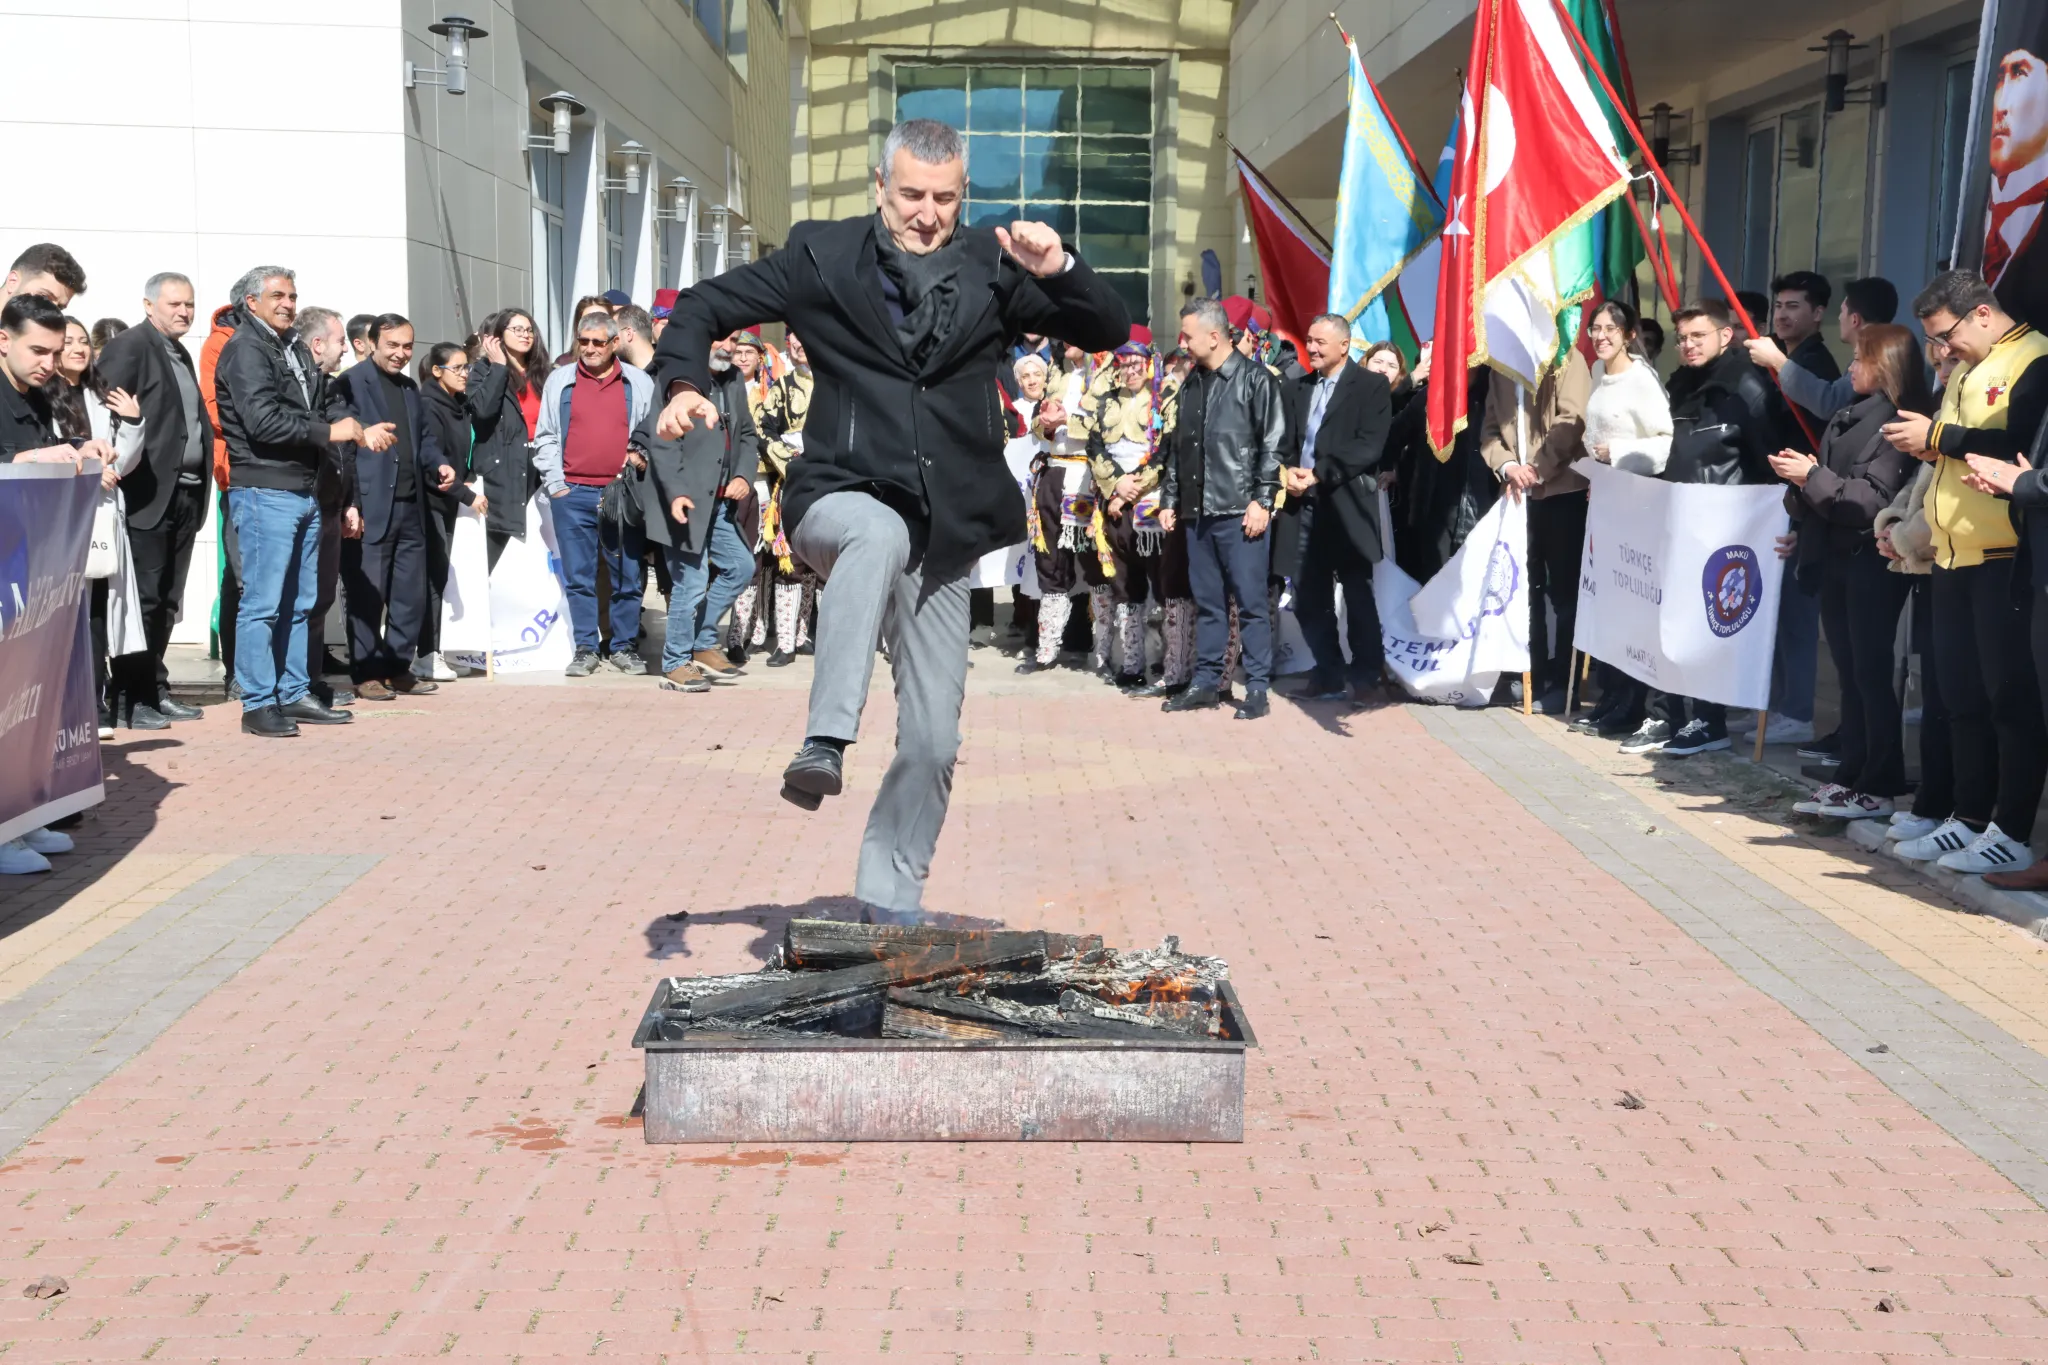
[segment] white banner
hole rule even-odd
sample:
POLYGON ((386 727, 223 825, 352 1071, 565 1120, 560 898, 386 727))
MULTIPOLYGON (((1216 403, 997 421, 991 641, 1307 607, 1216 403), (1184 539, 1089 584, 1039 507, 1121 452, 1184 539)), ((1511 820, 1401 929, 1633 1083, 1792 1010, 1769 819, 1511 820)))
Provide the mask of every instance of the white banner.
POLYGON ((1761 709, 1767 706, 1784 565, 1775 552, 1775 539, 1788 530, 1783 487, 1674 484, 1621 471, 1587 460, 1575 466, 1592 480, 1576 627, 1576 648, 1662 691, 1732 706, 1761 709))
POLYGON ((451 535, 448 572, 444 589, 439 638, 442 653, 479 655, 491 647, 490 576, 484 519, 468 507, 460 507, 451 535))
MULTIPOLYGON (((1032 547, 1028 540, 985 554, 970 572, 970 588, 1014 587, 1030 596, 1038 596, 1032 547)), ((1028 507, 1032 497, 1031 464, 1039 449, 1037 442, 1028 436, 1008 440, 1004 449, 1005 461, 1028 507)))
POLYGON ((1387 495, 1379 495, 1383 540, 1391 552, 1374 566, 1373 585, 1381 621, 1387 670, 1409 693, 1421 699, 1470 707, 1486 706, 1502 672, 1522 672, 1527 668, 1528 596, 1526 561, 1526 507, 1503 498, 1480 522, 1458 551, 1424 589, 1398 567, 1391 553, 1393 539, 1387 495), (1430 625, 1418 625, 1417 615, 1426 609, 1430 625))
MULTIPOLYGON (((475 614, 487 625, 495 673, 561 673, 573 657, 573 633, 563 589, 549 498, 542 492, 528 503, 526 537, 508 541, 496 566, 488 571, 487 610, 475 614)), ((481 520, 470 517, 476 525, 474 559, 461 584, 473 594, 476 574, 488 564, 481 520)), ((465 522, 458 518, 455 547, 451 547, 450 602, 455 598, 462 559, 458 558, 465 522)), ((482 650, 456 651, 444 638, 444 648, 455 652, 453 661, 483 667, 482 650)))

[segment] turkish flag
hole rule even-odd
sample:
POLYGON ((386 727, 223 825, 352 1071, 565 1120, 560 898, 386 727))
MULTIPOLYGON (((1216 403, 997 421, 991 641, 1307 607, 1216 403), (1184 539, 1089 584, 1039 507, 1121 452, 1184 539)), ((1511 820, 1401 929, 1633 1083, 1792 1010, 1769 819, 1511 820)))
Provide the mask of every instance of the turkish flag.
POLYGON ((1326 309, 1331 264, 1326 253, 1276 200, 1239 157, 1239 168, 1247 218, 1256 244, 1262 278, 1274 320, 1273 331, 1295 343, 1298 353, 1306 357, 1305 339, 1310 322, 1326 309))
POLYGON ((1438 381, 1428 389, 1428 428, 1432 445, 1442 458, 1468 419, 1464 370, 1486 363, 1532 387, 1559 357, 1558 313, 1581 299, 1562 296, 1550 249, 1559 238, 1627 190, 1629 172, 1550 0, 1480 0, 1451 180, 1451 198, 1443 238, 1433 362, 1438 381))

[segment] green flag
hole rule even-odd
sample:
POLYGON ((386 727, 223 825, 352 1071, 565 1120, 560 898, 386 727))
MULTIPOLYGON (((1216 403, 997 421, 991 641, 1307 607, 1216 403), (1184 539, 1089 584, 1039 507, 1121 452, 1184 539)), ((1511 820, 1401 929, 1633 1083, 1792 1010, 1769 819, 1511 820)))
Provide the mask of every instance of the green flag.
MULTIPOLYGON (((1634 216, 1624 204, 1606 208, 1597 222, 1599 256, 1597 268, 1602 295, 1612 298, 1623 294, 1647 252, 1634 216)), ((1606 9, 1601 0, 1564 0, 1567 9, 1612 87, 1622 93, 1629 89, 1622 72, 1618 44, 1608 26, 1606 9)), ((1633 145, 1624 113, 1615 108, 1590 71, 1587 76, 1595 100, 1606 118, 1617 146, 1626 149, 1633 145)))

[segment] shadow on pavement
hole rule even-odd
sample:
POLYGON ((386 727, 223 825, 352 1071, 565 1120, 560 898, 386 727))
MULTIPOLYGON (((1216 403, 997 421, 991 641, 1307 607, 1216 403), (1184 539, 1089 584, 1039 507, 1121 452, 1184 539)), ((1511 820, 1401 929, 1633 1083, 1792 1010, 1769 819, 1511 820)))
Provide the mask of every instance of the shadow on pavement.
POLYGON ((52 869, 47 873, 0 877, 0 941, 54 914, 116 867, 154 828, 164 799, 179 785, 134 759, 139 755, 184 746, 170 734, 162 738, 100 746, 106 799, 81 813, 78 822, 63 829, 76 843, 73 852, 51 855, 52 869))

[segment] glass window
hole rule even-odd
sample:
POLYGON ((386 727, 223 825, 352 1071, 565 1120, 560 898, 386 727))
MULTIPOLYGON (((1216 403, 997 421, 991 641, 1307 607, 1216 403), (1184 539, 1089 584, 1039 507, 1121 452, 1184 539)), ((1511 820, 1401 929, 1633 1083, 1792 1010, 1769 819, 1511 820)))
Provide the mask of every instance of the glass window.
POLYGON ((1776 131, 1773 126, 1753 130, 1748 136, 1745 157, 1745 200, 1742 287, 1763 291, 1767 289, 1771 276, 1771 225, 1773 221, 1773 200, 1776 178, 1776 131))
MULTIPOLYGON (((551 354, 566 347, 567 292, 571 278, 565 222, 565 158, 550 151, 533 150, 529 155, 530 164, 535 318, 539 331, 538 343, 551 354)), ((531 124, 534 135, 551 138, 551 122, 537 118, 531 124)))
POLYGON ((1020 216, 1051 225, 1098 270, 1114 273, 1113 283, 1131 302, 1135 320, 1149 317, 1150 215, 1152 196, 1153 74, 1147 67, 904 65, 895 67, 895 118, 932 117, 961 130, 967 139, 968 189, 964 220, 971 226, 1006 224, 1020 216))
MULTIPOLYGON (((1866 213, 1867 169, 1871 105, 1854 102, 1826 120, 1820 181, 1819 234, 1814 269, 1834 285, 1834 299, 1839 299, 1843 285, 1862 274, 1862 253, 1866 213)), ((1831 342, 1840 343, 1832 326, 1822 332, 1831 342)))
POLYGON ((1813 268, 1818 236, 1821 190, 1820 162, 1821 142, 1820 115, 1818 105, 1808 105, 1780 116, 1779 188, 1772 274, 1813 268))
POLYGON ((723 49, 725 41, 724 16, 725 0, 692 0, 694 15, 715 47, 723 49))
POLYGON ((729 0, 726 34, 726 48, 729 62, 742 81, 746 80, 748 75, 747 57, 748 53, 747 35, 750 0, 729 0))
POLYGON ((1932 245, 1932 257, 1944 266, 1949 263, 1957 229, 1959 198, 1963 180, 1963 160, 1968 132, 1971 94, 1974 81, 1974 61, 1965 61, 1947 68, 1944 79, 1942 126, 1936 171, 1938 203, 1935 240, 1932 245))
POLYGON ((1081 129, 1083 133, 1111 134, 1126 133, 1135 128, 1150 129, 1152 106, 1151 71, 1143 68, 1095 68, 1082 72, 1081 129))
POLYGON ((608 288, 626 289, 628 285, 625 275, 625 256, 623 230, 625 218, 625 197, 622 190, 611 189, 603 192, 601 200, 606 257, 606 279, 608 288))
POLYGON ((896 71, 897 99, 896 119, 900 121, 915 118, 935 119, 957 129, 967 127, 966 70, 961 67, 921 67, 899 66, 896 71))
POLYGON ((1071 134, 1079 131, 1080 72, 1074 69, 1036 68, 1025 71, 1023 125, 1025 132, 1071 134))

